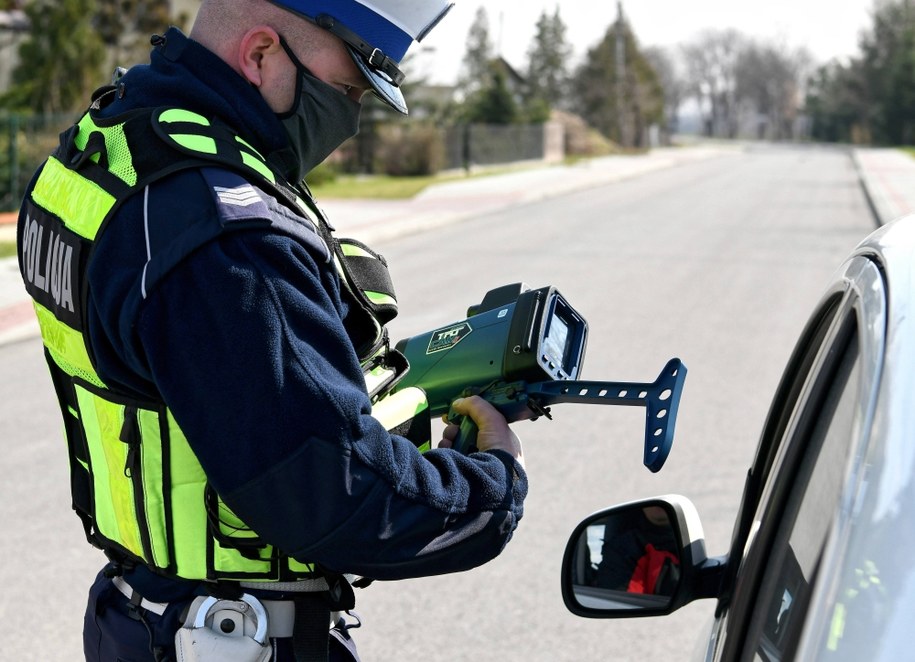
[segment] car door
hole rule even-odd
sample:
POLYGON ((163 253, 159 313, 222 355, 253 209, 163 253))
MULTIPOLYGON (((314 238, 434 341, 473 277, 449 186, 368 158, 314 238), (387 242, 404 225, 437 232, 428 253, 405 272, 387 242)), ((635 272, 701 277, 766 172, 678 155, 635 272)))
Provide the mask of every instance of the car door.
POLYGON ((883 362, 886 320, 886 288, 880 271, 872 261, 862 256, 849 260, 806 327, 786 370, 769 413, 754 463, 749 473, 734 534, 728 570, 724 578, 716 614, 716 623, 707 658, 725 660, 770 660, 793 659, 809 614, 815 612, 814 589, 824 570, 828 547, 837 545, 837 523, 848 506, 858 456, 868 439, 883 362))

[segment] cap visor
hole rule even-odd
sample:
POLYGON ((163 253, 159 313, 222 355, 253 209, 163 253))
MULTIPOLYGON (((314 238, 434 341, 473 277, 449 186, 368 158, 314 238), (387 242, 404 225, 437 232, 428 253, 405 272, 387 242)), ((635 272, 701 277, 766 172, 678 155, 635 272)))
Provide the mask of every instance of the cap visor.
POLYGON ((385 75, 380 73, 369 66, 360 54, 347 45, 349 51, 352 58, 372 87, 376 95, 384 102, 395 110, 405 115, 408 115, 408 109, 403 95, 400 89, 391 82, 385 75))

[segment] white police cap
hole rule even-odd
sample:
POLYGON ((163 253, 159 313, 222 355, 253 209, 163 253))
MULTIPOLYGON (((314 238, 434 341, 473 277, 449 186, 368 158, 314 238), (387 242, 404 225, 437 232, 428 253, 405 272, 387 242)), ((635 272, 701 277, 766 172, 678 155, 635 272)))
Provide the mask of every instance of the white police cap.
POLYGON ((366 77, 376 94, 391 107, 405 115, 408 111, 403 95, 399 87, 405 77, 398 66, 414 40, 420 42, 454 5, 448 0, 270 0, 275 4, 304 17, 338 37, 346 44, 355 62, 366 77))

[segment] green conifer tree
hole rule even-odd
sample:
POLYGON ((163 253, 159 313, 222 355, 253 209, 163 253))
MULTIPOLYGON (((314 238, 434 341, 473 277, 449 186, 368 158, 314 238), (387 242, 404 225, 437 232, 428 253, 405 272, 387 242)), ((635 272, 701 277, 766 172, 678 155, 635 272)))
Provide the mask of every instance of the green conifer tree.
POLYGON ((31 24, 29 35, 19 48, 19 61, 12 77, 12 86, 3 99, 3 105, 8 108, 31 111, 42 114, 70 111, 87 103, 87 93, 102 82, 100 66, 104 58, 104 48, 92 26, 92 19, 97 9, 97 0, 33 0, 23 8, 31 24))
POLYGON ((550 108, 568 108, 569 79, 568 68, 572 53, 572 49, 566 38, 567 29, 557 6, 554 13, 550 16, 545 10, 541 13, 536 26, 536 31, 528 50, 527 92, 525 96, 526 110, 532 120, 542 121, 548 118, 550 108))

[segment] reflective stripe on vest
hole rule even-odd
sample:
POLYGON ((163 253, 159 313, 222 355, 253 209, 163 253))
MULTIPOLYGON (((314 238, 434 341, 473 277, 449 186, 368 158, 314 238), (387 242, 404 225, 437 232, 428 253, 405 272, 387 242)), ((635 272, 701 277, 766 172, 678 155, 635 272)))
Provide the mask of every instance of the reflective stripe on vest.
MULTIPOLYGON (((219 143, 215 134, 206 135, 201 127, 212 129, 213 125, 206 117, 186 110, 170 108, 159 112, 155 119, 164 130, 160 135, 173 141, 178 146, 195 155, 215 156, 219 154, 219 143)), ((237 136, 232 135, 227 139, 234 140, 236 144, 230 147, 230 152, 234 148, 241 163, 255 172, 262 178, 273 184, 277 181, 276 177, 266 164, 264 158, 248 143, 237 136)))

